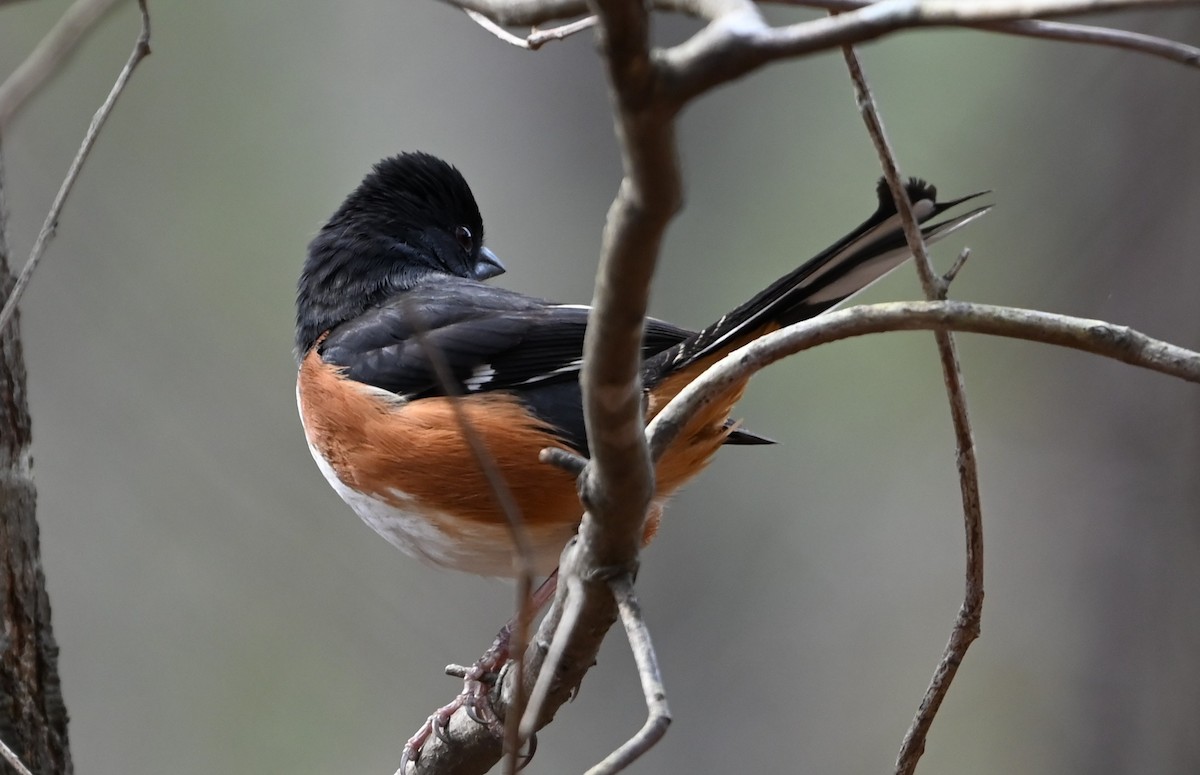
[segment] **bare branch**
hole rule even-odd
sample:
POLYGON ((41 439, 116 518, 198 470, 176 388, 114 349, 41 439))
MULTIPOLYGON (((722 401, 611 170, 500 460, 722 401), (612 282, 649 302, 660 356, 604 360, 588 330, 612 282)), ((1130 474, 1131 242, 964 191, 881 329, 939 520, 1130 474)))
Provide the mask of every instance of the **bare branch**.
POLYGON ((1200 48, 1158 37, 1141 33, 1080 24, 1038 20, 1018 20, 977 25, 978 29, 1021 36, 1110 47, 1146 54, 1193 67, 1200 67, 1200 48))
POLYGON ((946 330, 1020 339, 1079 350, 1195 383, 1200 384, 1200 353, 1152 338, 1127 327, 1106 322, 1034 310, 955 301, 930 301, 922 302, 897 302, 859 306, 831 312, 767 335, 725 357, 677 395, 652 421, 645 432, 654 450, 669 445, 682 422, 735 383, 785 357, 824 344, 863 335, 895 331, 946 330))
POLYGON ((552 639, 546 652, 543 664, 520 722, 520 738, 527 738, 533 735, 540 726, 539 720, 548 703, 558 665, 562 664, 571 638, 575 631, 584 607, 586 592, 578 574, 560 569, 562 580, 560 584, 565 592, 565 601, 561 607, 561 615, 552 631, 552 639))
POLYGON ((591 315, 585 341, 581 379, 591 462, 580 486, 589 514, 584 516, 579 533, 583 550, 594 557, 596 566, 613 567, 635 562, 640 549, 642 525, 653 488, 653 472, 642 434, 641 343, 651 281, 665 227, 681 203, 681 186, 674 143, 673 114, 656 101, 657 84, 649 53, 648 11, 638 2, 603 0, 595 8, 601 21, 598 38, 608 69, 625 174, 607 217, 591 315))
POLYGON ((483 14, 468 9, 464 12, 480 26, 506 43, 527 50, 537 50, 547 43, 564 39, 596 25, 597 19, 592 15, 572 22, 544 30, 535 29, 523 38, 510 32, 483 14))
POLYGON ((588 7, 585 0, 440 0, 445 3, 463 10, 476 12, 503 26, 534 25, 581 16, 588 13, 588 7))
MULTIPOLYGON (((1180 7, 1195 4, 1198 0, 973 0, 970 4, 953 0, 880 0, 841 14, 777 28, 770 27, 753 13, 738 12, 719 17, 690 39, 661 53, 658 60, 663 70, 664 88, 680 104, 722 83, 745 75, 765 64, 779 59, 800 57, 837 46, 861 43, 903 29, 940 26, 967 26, 1024 20, 1037 15, 1042 17, 1105 12, 1160 6, 1180 7)), ((1186 49, 1177 53, 1187 59, 1186 49)))
POLYGON ((14 751, 2 740, 0 740, 0 756, 14 768, 18 775, 33 775, 30 770, 26 767, 14 751))
MULTIPOLYGON (((934 331, 950 409, 956 444, 956 454, 963 510, 966 551, 964 600, 935 675, 904 738, 896 767, 897 775, 911 775, 924 749, 927 733, 970 644, 978 637, 984 592, 982 515, 977 461, 965 392, 965 384, 954 338, 947 330, 934 331)), ((949 283, 936 275, 900 174, 899 168, 861 64, 853 47, 847 46, 843 50, 863 119, 877 152, 903 224, 907 243, 911 249, 925 295, 930 300, 944 297, 949 283)))
POLYGON ((69 59, 86 35, 120 0, 76 0, 28 56, 0 86, 0 133, 6 129, 10 121, 30 97, 38 91, 69 59))
MULTIPOLYGON (((536 613, 532 608, 533 552, 519 506, 494 457, 472 424, 461 403, 461 392, 440 349, 430 344, 424 334, 428 329, 423 322, 419 310, 410 306, 407 311, 416 321, 418 340, 424 354, 433 367, 437 380, 445 394, 454 399, 450 403, 457 425, 506 520, 515 549, 514 564, 517 578, 514 621, 508 646, 515 654, 522 654, 528 642, 530 624, 536 613)), ((517 723, 505 724, 506 772, 511 775, 517 771, 520 743, 517 723)), ((517 659, 515 666, 515 685, 518 689, 513 699, 513 713, 518 719, 525 706, 526 696, 524 689, 524 660, 517 659)), ((458 712, 468 713, 465 707, 458 712)))
POLYGON ((587 771, 587 775, 612 775, 625 769, 661 739, 672 721, 656 655, 634 591, 632 578, 626 575, 613 579, 610 583, 635 659, 648 711, 647 720, 636 735, 594 767, 587 771))
MULTIPOLYGON (((887 0, 840 15, 779 28, 768 27, 751 0, 512 0, 442 0, 448 4, 474 13, 473 18, 509 43, 532 49, 531 42, 502 28, 597 15, 597 39, 608 70, 625 176, 608 215, 582 377, 592 462, 556 450, 544 450, 540 459, 579 474, 585 512, 577 538, 563 552, 559 593, 524 655, 527 671, 522 682, 506 671, 498 689, 501 716, 521 685, 536 683, 520 727, 521 738, 546 725, 592 664, 601 639, 616 618, 611 579, 631 578, 640 548, 642 523, 650 491, 650 463, 643 442, 638 350, 648 287, 665 227, 679 206, 681 186, 674 142, 673 118, 690 98, 772 61, 875 38, 906 27, 998 25, 1030 14, 1057 15, 1172 4, 1153 0, 979 0, 970 4, 943 0, 887 0), (679 12, 711 20, 709 25, 687 42, 662 52, 649 49, 648 9, 679 12)), ((940 302, 849 309, 788 329, 811 338, 799 349, 846 336, 885 330, 930 329, 945 343, 950 329, 979 330, 1089 349, 1108 336, 1109 358, 1120 348, 1128 358, 1200 375, 1200 356, 1106 324, 1040 313, 940 302), (1092 326, 1086 341, 1079 341, 1078 322, 1092 326)), ((953 349, 943 345, 943 364, 954 410, 965 514, 968 524, 968 568, 981 571, 981 545, 976 545, 978 496, 969 426, 953 349)), ((498 755, 498 742, 480 727, 470 730, 452 725, 453 746, 434 738, 417 771, 483 772, 498 755)), ((675 404, 720 381, 713 370, 675 399, 643 433, 656 452, 666 447, 675 431, 713 393, 705 393, 682 409, 675 404)), ((977 626, 978 603, 969 569, 966 601, 928 696, 938 697, 977 626)), ((921 272, 929 296, 941 295, 961 262, 940 278, 926 261, 921 272)), ((738 352, 746 359, 786 333, 779 331, 738 352)), ((778 353, 748 367, 752 372, 783 355, 778 353)), ((1173 56, 1184 56, 1186 47, 1177 47, 1173 56)))
POLYGON ((120 72, 109 94, 92 119, 81 145, 69 168, 32 248, 31 253, 13 288, 0 311, 0 331, 4 330, 15 311, 19 301, 42 256, 48 242, 54 235, 63 206, 75 183, 84 162, 89 155, 103 126, 139 62, 150 54, 150 20, 145 0, 139 0, 141 15, 141 29, 130 56, 120 72))
POLYGON ((971 252, 969 247, 964 247, 956 258, 950 268, 937 279, 937 284, 936 293, 934 298, 938 300, 947 300, 950 287, 970 256, 971 252))
POLYGON ((567 653, 593 653, 615 618, 614 601, 605 580, 635 573, 643 536, 644 521, 654 486, 653 470, 644 437, 640 350, 651 282, 663 235, 682 198, 674 137, 674 109, 659 98, 657 71, 650 58, 649 11, 638 0, 595 0, 593 11, 599 20, 598 41, 607 66, 625 175, 606 221, 591 315, 585 339, 581 385, 591 459, 580 478, 581 499, 586 509, 575 542, 566 549, 561 569, 575 621, 589 621, 587 629, 564 620, 553 638, 522 726, 523 734, 538 728, 552 683, 560 683, 560 662, 567 653))
MULTIPOLYGON (((1058 41, 1110 47, 1146 54, 1189 66, 1200 67, 1200 48, 1159 37, 1140 33, 1082 24, 1031 19, 1020 19, 1010 21, 977 23, 964 25, 969 28, 990 32, 1058 41)), ((822 8, 832 11, 845 11, 856 10, 871 4, 871 0, 764 0, 776 4, 822 8)))
POLYGON ((584 30, 594 27, 599 20, 594 16, 588 16, 573 22, 544 30, 534 29, 526 39, 528 46, 531 50, 536 50, 548 42, 562 40, 584 30))

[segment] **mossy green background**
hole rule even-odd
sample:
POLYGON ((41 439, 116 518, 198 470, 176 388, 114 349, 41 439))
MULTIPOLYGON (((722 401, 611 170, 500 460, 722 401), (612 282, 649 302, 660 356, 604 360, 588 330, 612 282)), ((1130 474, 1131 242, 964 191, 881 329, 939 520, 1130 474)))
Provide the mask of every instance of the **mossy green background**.
MULTIPOLYGON (((309 458, 294 409, 291 295, 307 241, 375 159, 408 148, 451 158, 472 182, 509 287, 565 301, 588 300, 603 220, 620 175, 602 69, 588 33, 530 54, 502 44, 453 9, 432 0, 262 3, 154 1, 154 44, 98 143, 21 310, 32 397, 42 543, 78 773, 393 773, 403 739, 458 687, 440 667, 475 658, 509 614, 511 586, 423 567, 378 539, 334 496, 309 458)), ((676 723, 636 772, 887 772, 961 602, 963 544, 951 430, 931 336, 896 333, 837 344, 791 359, 760 376, 739 410, 750 427, 781 440, 775 448, 730 449, 670 506, 661 536, 646 553, 638 589, 659 650, 676 723)), ((988 545, 983 637, 971 650, 930 738, 922 773, 1197 773, 1200 757, 1200 396, 1195 387, 1089 356, 1025 343, 960 337, 979 450, 988 545)), ((1193 348, 1200 346, 1200 78, 1194 70, 1129 53, 956 30, 895 35, 862 51, 904 171, 933 179, 947 196, 992 188, 996 211, 934 251, 944 267, 964 243, 975 252, 953 290, 956 297, 1108 319, 1193 348)), ((871 210, 878 163, 858 115, 840 56, 833 52, 771 68, 699 100, 678 124, 688 206, 668 232, 652 312, 685 325, 702 326, 856 224, 871 210)), ((87 123, 136 37, 136 9, 126 2, 97 29, 67 68, 14 122, 4 144, 14 258, 23 259, 87 123)), ((614 633, 577 699, 544 734, 530 773, 580 772, 636 730, 644 711, 626 644, 614 633)), ((0 73, 12 70, 66 6, 45 0, 0 9, 0 73)), ((1094 19, 1200 43, 1200 14, 1182 10, 1094 19)), ((870 291, 866 302, 919 296, 914 272, 901 270, 870 291)), ((678 40, 695 26, 675 19, 658 25, 662 40, 678 40)))

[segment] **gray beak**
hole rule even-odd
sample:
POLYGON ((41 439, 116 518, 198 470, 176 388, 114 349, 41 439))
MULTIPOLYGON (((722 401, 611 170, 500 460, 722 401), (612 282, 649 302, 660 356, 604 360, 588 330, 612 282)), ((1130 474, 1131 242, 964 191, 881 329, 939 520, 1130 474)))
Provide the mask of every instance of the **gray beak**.
POLYGON ((506 269, 499 259, 491 250, 486 247, 481 247, 479 255, 479 259, 472 271, 472 277, 477 280, 483 281, 504 273, 506 269))

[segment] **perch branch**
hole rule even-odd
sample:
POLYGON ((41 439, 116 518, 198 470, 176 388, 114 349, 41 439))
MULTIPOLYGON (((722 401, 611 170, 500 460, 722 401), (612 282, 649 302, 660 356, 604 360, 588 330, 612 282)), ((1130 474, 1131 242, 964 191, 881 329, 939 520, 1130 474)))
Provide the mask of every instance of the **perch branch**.
MULTIPOLYGON (((521 726, 523 735, 546 725, 592 665, 601 639, 618 615, 609 581, 635 571, 650 471, 642 436, 637 363, 646 292, 664 230, 679 205, 680 185, 673 135, 673 118, 689 99, 769 62, 872 39, 909 27, 978 25, 1017 20, 1030 13, 1052 16, 1147 6, 1146 0, 1040 0, 962 3, 939 0, 888 0, 838 16, 777 28, 767 26, 750 0, 488 0, 441 0, 449 5, 481 14, 502 27, 559 22, 596 14, 599 49, 608 69, 615 122, 625 173, 607 220, 583 376, 589 435, 596 458, 588 463, 549 451, 542 459, 579 473, 584 513, 578 537, 563 551, 558 595, 526 651, 526 682, 537 682, 521 726), (667 50, 650 50, 647 17, 651 8, 707 18, 711 22, 688 41, 667 50)), ((833 339, 892 328, 933 329, 1002 328, 1069 346, 1096 347, 1096 335, 1083 345, 1075 341, 1077 329, 1055 330, 1061 316, 941 302, 926 302, 882 311, 847 311, 811 321, 808 329, 833 339), (861 329, 840 334, 849 314, 866 316, 848 318, 861 329)), ((498 757, 499 743, 483 729, 463 730, 464 739, 452 728, 454 747, 434 738, 416 767, 419 772, 483 773, 498 757)), ((643 433, 658 452, 694 405, 672 416, 670 406, 643 433)), ((512 670, 500 681, 498 709, 503 709, 515 692, 512 670)), ((1159 369, 1200 370, 1189 356, 1159 369)), ((1094 326, 1116 336, 1122 329, 1091 321, 1094 326)), ((935 277, 929 286, 942 293, 946 280, 935 277)), ((1165 359, 1188 351, 1160 350, 1165 359)), ((1149 359, 1141 349, 1127 358, 1149 359)))
POLYGON ((27 285, 38 265, 49 240, 54 236, 62 209, 75 184, 82 166, 89 155, 103 126, 140 61, 150 54, 150 19, 145 0, 138 0, 141 17, 141 28, 130 57, 124 65, 107 97, 94 116, 62 183, 33 246, 29 257, 0 312, 0 331, 4 330, 12 316, 27 285))
POLYGON ((635 573, 645 516, 653 490, 653 471, 644 439, 640 374, 642 333, 652 277, 665 228, 679 207, 681 187, 674 146, 673 111, 658 101, 657 74, 650 56, 648 9, 636 0, 597 0, 591 10, 599 20, 597 37, 608 72, 624 176, 607 217, 590 320, 585 339, 581 384, 591 459, 580 478, 581 500, 585 509, 576 540, 565 550, 560 571, 570 598, 582 596, 576 621, 588 621, 589 627, 561 628, 554 634, 522 725, 524 733, 540 726, 551 685, 560 684, 559 667, 565 653, 593 654, 617 615, 606 578, 635 573))

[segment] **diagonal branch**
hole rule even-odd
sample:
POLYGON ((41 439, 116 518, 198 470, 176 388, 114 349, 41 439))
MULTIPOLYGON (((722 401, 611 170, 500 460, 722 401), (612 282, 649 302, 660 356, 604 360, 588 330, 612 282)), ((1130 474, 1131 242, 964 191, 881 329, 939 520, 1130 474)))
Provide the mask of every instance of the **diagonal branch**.
MULTIPOLYGON (((964 380, 955 342, 949 331, 940 330, 934 332, 949 403, 956 444, 956 454, 963 508, 966 560, 964 599, 951 632, 950 639, 916 715, 903 741, 896 767, 897 775, 911 775, 924 751, 928 730, 970 645, 979 635, 984 592, 982 514, 977 460, 966 398, 964 380)), ((912 251, 925 295, 930 300, 945 298, 948 281, 936 276, 901 177, 898 165, 861 64, 853 47, 847 46, 843 50, 863 118, 884 170, 884 174, 901 218, 907 243, 912 251)))
POLYGON ((33 775, 16 754, 3 740, 0 740, 0 757, 10 765, 17 773, 17 775, 33 775))
MULTIPOLYGON (((653 491, 653 471, 642 431, 641 342, 652 277, 665 228, 681 204, 681 187, 674 143, 673 110, 658 99, 657 70, 651 65, 648 10, 637 0, 597 0, 592 10, 599 20, 597 37, 608 71, 624 176, 606 222, 591 315, 585 341, 581 384, 591 460, 580 477, 580 498, 585 508, 577 539, 564 553, 561 574, 582 597, 580 616, 592 625, 557 631, 552 639, 554 655, 577 651, 592 652, 617 616, 607 579, 636 572, 645 516, 653 491)), ((543 664, 522 728, 537 729, 551 684, 558 681, 558 657, 543 664)))
POLYGON ((145 0, 138 0, 141 16, 141 28, 132 52, 119 74, 110 92, 94 116, 53 202, 35 242, 27 261, 0 311, 0 331, 4 330, 15 311, 20 299, 40 261, 50 239, 54 236, 63 207, 74 186, 83 164, 89 156, 102 128, 140 61, 150 54, 150 20, 145 0))

